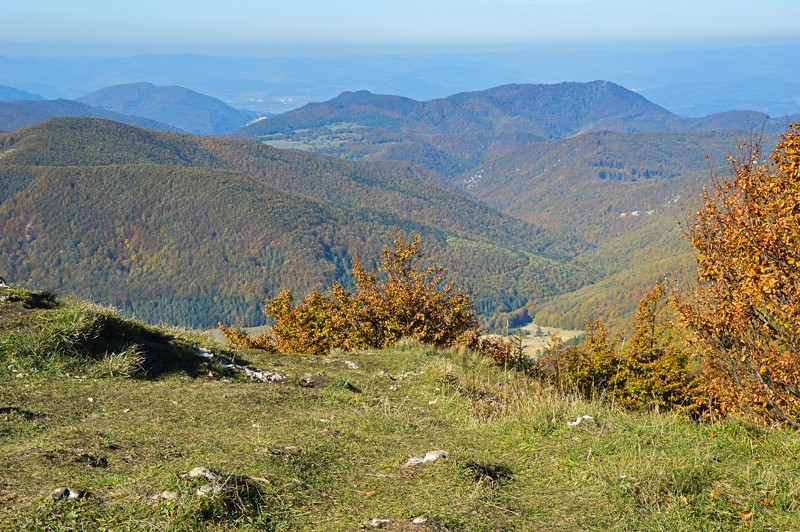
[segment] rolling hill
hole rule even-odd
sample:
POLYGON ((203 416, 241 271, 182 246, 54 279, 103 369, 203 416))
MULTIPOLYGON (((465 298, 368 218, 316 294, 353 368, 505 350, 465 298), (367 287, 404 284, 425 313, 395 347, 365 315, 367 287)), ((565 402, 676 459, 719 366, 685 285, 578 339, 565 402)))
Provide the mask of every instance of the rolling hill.
POLYGON ((219 320, 251 324, 257 321, 260 297, 288 287, 301 294, 336 281, 349 284, 349 259, 357 251, 368 264, 374 263, 382 246, 390 242, 397 230, 421 232, 431 260, 443 264, 455 280, 476 293, 478 307, 486 313, 517 308, 526 302, 573 290, 593 279, 593 273, 570 262, 586 245, 505 215, 465 195, 430 185, 437 179, 424 169, 404 163, 358 164, 323 156, 283 150, 252 142, 144 130, 109 121, 81 118, 59 118, 0 137, 0 248, 0 270, 5 278, 92 298, 148 320, 199 326, 213 325, 219 320))
MULTIPOLYGON (((598 280, 573 292, 528 304, 528 314, 541 324, 581 328, 584 318, 601 318, 614 327, 628 325, 639 299, 656 281, 665 277, 690 279, 694 263, 691 245, 682 238, 681 223, 696 210, 702 188, 710 181, 709 170, 722 175, 727 172, 726 155, 732 154, 747 135, 739 130, 685 132, 590 132, 565 139, 552 140, 523 146, 460 177, 459 184, 475 197, 508 214, 555 231, 561 231, 593 245, 574 260, 598 272, 598 280)), ((765 147, 773 146, 778 136, 768 134, 763 138, 765 147)))
POLYGON ((127 115, 137 116, 169 124, 181 130, 195 134, 212 135, 241 128, 259 115, 255 113, 237 110, 218 99, 178 86, 156 86, 150 83, 131 83, 104 88, 76 99, 78 101, 100 109, 104 109, 127 115))
POLYGON ((145 118, 124 115, 112 111, 97 109, 86 104, 66 99, 58 99, 56 100, 24 100, 5 102, 0 101, 0 131, 12 131, 57 117, 90 117, 111 120, 143 128, 171 131, 180 131, 176 127, 145 118))

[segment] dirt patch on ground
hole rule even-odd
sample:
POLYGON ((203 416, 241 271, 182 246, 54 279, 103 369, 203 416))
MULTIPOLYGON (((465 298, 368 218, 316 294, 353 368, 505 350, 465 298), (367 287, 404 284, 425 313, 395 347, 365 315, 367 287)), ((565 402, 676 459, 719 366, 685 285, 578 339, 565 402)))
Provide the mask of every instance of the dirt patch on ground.
POLYGON ((533 322, 521 328, 526 334, 523 343, 523 348, 526 354, 533 357, 541 353, 547 346, 555 335, 566 342, 582 335, 586 332, 582 330, 576 330, 562 329, 553 327, 540 326, 533 322))

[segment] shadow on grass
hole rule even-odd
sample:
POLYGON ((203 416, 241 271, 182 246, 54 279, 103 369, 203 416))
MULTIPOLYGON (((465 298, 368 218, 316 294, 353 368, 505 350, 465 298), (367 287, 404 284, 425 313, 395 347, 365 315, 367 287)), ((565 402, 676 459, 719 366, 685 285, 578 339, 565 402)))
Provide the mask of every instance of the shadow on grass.
MULTIPOLYGON (((58 299, 53 293, 5 286, 0 289, 0 374, 5 368, 14 373, 39 371, 61 373, 87 373, 96 376, 121 376, 140 379, 156 379, 169 373, 182 373, 192 376, 206 375, 212 369, 218 375, 236 377, 230 371, 222 368, 216 357, 212 360, 199 356, 197 345, 203 340, 183 330, 150 326, 138 321, 121 317, 115 310, 80 301, 58 299)), ((230 359, 234 358, 227 352, 223 354, 230 359)))
POLYGON ((236 374, 221 367, 216 356, 214 361, 199 356, 197 346, 175 335, 114 315, 107 317, 102 326, 102 334, 95 335, 84 347, 91 358, 98 359, 109 356, 109 353, 123 353, 132 350, 137 354, 137 364, 139 371, 131 373, 131 377, 144 380, 153 380, 170 373, 183 373, 192 377, 196 377, 207 374, 211 368, 220 375, 234 377, 236 374))
POLYGON ((24 418, 25 420, 30 421, 34 420, 38 418, 45 417, 45 414, 41 414, 33 412, 16 407, 0 407, 0 414, 13 415, 15 414, 24 418))

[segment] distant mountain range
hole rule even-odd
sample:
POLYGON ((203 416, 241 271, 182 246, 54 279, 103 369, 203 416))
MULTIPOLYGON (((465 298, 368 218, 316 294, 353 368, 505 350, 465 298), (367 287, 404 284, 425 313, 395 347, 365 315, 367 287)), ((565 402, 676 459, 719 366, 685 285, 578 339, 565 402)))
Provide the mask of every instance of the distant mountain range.
POLYGON ((580 325, 583 316, 623 320, 634 310, 638 297, 657 278, 690 268, 691 252, 675 219, 684 219, 711 170, 726 171, 725 157, 747 136, 764 134, 765 145, 773 143, 788 121, 752 111, 729 111, 698 118, 681 117, 614 83, 597 81, 548 85, 509 85, 427 101, 357 91, 254 122, 221 138, 153 131, 178 129, 176 125, 222 130, 253 117, 186 89, 137 84, 108 88, 81 99, 127 112, 160 117, 171 125, 67 100, 0 102, 0 128, 15 132, 0 137, 0 270, 6 278, 94 298, 149 320, 204 326, 223 321, 257 322, 260 297, 289 287, 301 295, 335 281, 349 284, 348 263, 355 252, 372 262, 398 229, 423 233, 432 260, 444 265, 455 279, 476 294, 479 310, 487 315, 516 311, 552 324, 580 325), (108 118, 61 118, 30 125, 58 115, 108 118))
POLYGON ((727 112, 700 118, 680 117, 621 86, 605 81, 586 83, 562 83, 551 85, 506 85, 483 91, 458 94, 446 98, 421 102, 397 96, 376 95, 366 91, 344 93, 329 101, 311 104, 273 118, 256 122, 229 135, 240 138, 253 138, 281 147, 292 147, 356 159, 410 161, 429 168, 447 176, 458 175, 526 144, 594 131, 640 132, 647 131, 691 131, 725 129, 781 131, 785 126, 786 118, 774 119, 757 112, 727 112))
POLYGON ((0 107, 0 131, 11 131, 45 120, 62 116, 75 116, 103 118, 145 128, 208 135, 217 134, 241 128, 259 116, 259 113, 237 110, 214 98, 180 87, 157 87, 149 83, 135 83, 104 88, 75 100, 58 99, 49 100, 9 87, 0 86, 0 103, 8 102, 0 107))
POLYGON ((416 163, 439 173, 441 185, 462 190, 504 213, 590 244, 574 261, 598 272, 600 280, 571 294, 564 294, 547 302, 539 300, 528 306, 528 313, 548 323, 581 326, 583 317, 600 316, 623 320, 634 310, 639 297, 657 278, 690 268, 692 256, 675 219, 684 219, 709 176, 709 167, 724 172, 726 159, 747 136, 761 136, 768 146, 787 125, 787 117, 774 118, 754 111, 729 111, 698 118, 681 117, 647 100, 639 94, 612 83, 600 82, 545 85, 511 85, 424 102, 393 96, 374 95, 368 92, 345 93, 329 101, 310 105, 248 126, 230 135, 255 138, 279 147, 295 147, 357 160, 396 160, 416 163))
POLYGON ((148 83, 133 83, 103 88, 76 100, 96 108, 110 110, 122 114, 148 118, 156 121, 170 124, 184 131, 195 134, 211 135, 242 128, 260 114, 234 109, 220 100, 177 86, 158 87, 148 83))
POLYGON ((800 113, 800 47, 796 43, 769 46, 701 47, 674 49, 646 49, 642 48, 560 51, 541 49, 522 51, 482 53, 372 53, 368 55, 342 55, 327 51, 324 55, 304 56, 296 50, 250 50, 250 57, 186 54, 152 54, 116 57, 36 57, 0 57, 0 83, 52 98, 76 98, 106 86, 148 81, 161 86, 182 86, 223 100, 232 107, 279 114, 311 102, 328 100, 343 92, 364 89, 381 94, 401 94, 421 101, 442 98, 456 93, 477 91, 504 84, 550 84, 565 81, 587 82, 598 79, 613 80, 677 114, 696 117, 733 109, 752 109, 777 117, 800 113))

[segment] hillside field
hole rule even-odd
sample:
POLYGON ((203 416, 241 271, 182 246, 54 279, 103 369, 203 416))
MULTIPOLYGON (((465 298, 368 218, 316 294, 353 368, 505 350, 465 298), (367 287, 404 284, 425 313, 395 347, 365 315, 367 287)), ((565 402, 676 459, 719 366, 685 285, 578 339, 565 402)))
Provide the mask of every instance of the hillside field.
POLYGON ((722 424, 698 424, 676 413, 623 413, 600 400, 589 402, 560 397, 525 376, 497 369, 467 350, 439 350, 405 340, 390 350, 353 353, 335 351, 326 357, 234 352, 193 331, 151 327, 120 318, 113 311, 84 302, 54 300, 45 294, 0 287, 0 522, 5 529, 68 530, 356 530, 376 526, 388 530, 686 530, 791 530, 800 521, 799 438, 796 432, 757 427, 735 420, 722 424), (258 368, 285 376, 283 383, 252 382, 232 366, 258 368), (53 500, 51 492, 66 486, 78 497, 53 500), (409 459, 432 452, 439 459, 410 466, 409 459), (184 476, 197 467, 206 467, 196 479, 184 476), (570 423, 580 416, 592 416, 573 428, 570 423))

